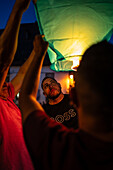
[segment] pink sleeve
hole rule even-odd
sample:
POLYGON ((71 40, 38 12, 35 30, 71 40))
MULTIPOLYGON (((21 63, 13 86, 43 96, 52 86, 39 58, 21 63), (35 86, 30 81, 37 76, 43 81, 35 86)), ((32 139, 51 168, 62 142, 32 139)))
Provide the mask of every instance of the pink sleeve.
POLYGON ((9 96, 13 101, 15 97, 15 95, 14 87, 11 82, 9 82, 8 85, 8 90, 9 96))

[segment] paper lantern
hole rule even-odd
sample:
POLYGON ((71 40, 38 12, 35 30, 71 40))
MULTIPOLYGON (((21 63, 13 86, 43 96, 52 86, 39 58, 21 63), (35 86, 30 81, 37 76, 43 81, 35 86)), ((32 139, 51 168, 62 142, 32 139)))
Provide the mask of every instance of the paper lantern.
POLYGON ((49 42, 49 47, 48 52, 51 64, 50 68, 56 71, 68 71, 72 70, 72 66, 79 65, 79 61, 81 58, 85 50, 91 45, 103 39, 110 40, 112 36, 113 32, 113 0, 107 0, 109 1, 103 0, 37 0, 35 7, 36 14, 39 27, 40 33, 45 35, 46 40, 49 42))

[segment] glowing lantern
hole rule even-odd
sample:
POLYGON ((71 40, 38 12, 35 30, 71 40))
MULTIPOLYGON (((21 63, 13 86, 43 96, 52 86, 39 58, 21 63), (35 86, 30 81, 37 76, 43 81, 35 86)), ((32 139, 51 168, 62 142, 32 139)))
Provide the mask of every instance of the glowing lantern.
POLYGON ((74 65, 75 60, 79 66, 79 60, 81 60, 81 57, 86 49, 91 45, 103 39, 107 39, 109 41, 111 38, 113 31, 113 0, 105 1, 107 0, 51 0, 37 0, 35 7, 36 14, 39 27, 40 33, 45 35, 46 40, 50 43, 49 47, 48 52, 51 64, 51 69, 55 70, 56 71, 65 71, 72 70, 72 67, 78 67, 74 65))

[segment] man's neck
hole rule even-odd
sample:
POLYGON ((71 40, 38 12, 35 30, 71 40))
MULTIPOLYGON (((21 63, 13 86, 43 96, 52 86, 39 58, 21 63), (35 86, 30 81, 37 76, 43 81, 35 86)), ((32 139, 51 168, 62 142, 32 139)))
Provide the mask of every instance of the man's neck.
POLYGON ((62 93, 55 99, 49 99, 49 104, 52 105, 58 104, 59 102, 63 100, 64 96, 64 94, 62 93))

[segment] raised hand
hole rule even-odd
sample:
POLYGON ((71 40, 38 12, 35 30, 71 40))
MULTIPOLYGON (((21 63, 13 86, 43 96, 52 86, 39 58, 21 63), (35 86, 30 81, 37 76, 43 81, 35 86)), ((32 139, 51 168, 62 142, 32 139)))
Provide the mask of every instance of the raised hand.
POLYGON ((28 9, 29 5, 31 0, 16 0, 15 4, 19 9, 24 11, 28 9))
POLYGON ((43 40, 44 35, 36 35, 33 43, 35 53, 39 55, 37 56, 42 56, 47 50, 49 44, 48 43, 48 42, 43 40))

